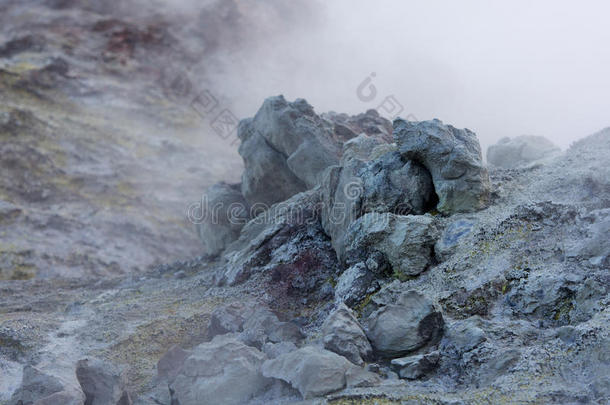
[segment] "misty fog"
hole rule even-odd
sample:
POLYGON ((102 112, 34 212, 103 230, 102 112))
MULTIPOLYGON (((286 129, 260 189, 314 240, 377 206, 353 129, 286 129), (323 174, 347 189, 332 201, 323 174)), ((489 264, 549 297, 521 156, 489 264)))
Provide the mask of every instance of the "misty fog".
POLYGON ((316 13, 299 15, 287 32, 281 31, 228 54, 226 62, 215 75, 215 83, 234 105, 236 114, 243 117, 252 115, 266 96, 283 93, 289 99, 304 97, 320 112, 332 110, 355 113, 378 107, 386 96, 393 95, 404 108, 402 116, 411 115, 419 120, 439 118, 458 127, 468 127, 478 134, 484 149, 502 137, 526 134, 543 135, 565 149, 572 141, 609 126, 610 60, 610 27, 606 22, 610 6, 607 2, 527 1, 495 2, 471 0, 457 2, 447 1, 409 1, 387 0, 378 2, 336 0, 323 3, 308 2, 316 13), (360 101, 355 90, 370 74, 377 95, 371 102, 360 101))

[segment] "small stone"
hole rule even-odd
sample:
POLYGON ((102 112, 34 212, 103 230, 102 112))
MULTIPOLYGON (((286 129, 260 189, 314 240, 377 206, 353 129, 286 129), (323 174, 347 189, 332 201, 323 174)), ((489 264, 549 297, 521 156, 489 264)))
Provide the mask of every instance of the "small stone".
POLYGON ((438 365, 440 357, 439 352, 435 351, 428 354, 411 356, 394 359, 391 362, 392 367, 394 368, 401 378, 406 379, 411 379, 411 380, 420 378, 435 370, 438 365))

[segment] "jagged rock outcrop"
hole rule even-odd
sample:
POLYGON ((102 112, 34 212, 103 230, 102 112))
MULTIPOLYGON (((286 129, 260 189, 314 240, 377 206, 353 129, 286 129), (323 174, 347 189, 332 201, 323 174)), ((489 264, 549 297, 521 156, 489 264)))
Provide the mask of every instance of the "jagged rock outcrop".
POLYGON ((423 166, 430 172, 436 193, 439 200, 436 208, 440 212, 447 214, 459 212, 472 212, 485 207, 489 200, 490 182, 487 170, 483 165, 480 146, 475 134, 467 129, 460 130, 437 119, 429 121, 413 122, 397 119, 394 123, 394 136, 399 152, 404 159, 411 160, 423 166))
POLYGON ((324 230, 330 237, 339 258, 344 257, 346 245, 345 237, 349 226, 362 215, 369 212, 407 214, 422 214, 434 207, 437 202, 430 176, 426 169, 411 161, 403 161, 398 153, 391 150, 372 160, 371 155, 382 146, 389 146, 372 137, 361 135, 344 144, 343 155, 340 166, 333 166, 326 171, 321 182, 322 198, 322 206, 321 219, 324 230))
POLYGON ((244 160, 245 168, 242 180, 242 193, 250 204, 261 203, 268 205, 286 200, 293 195, 316 185, 324 168, 339 163, 340 147, 322 121, 315 113, 312 107, 303 99, 288 103, 283 96, 267 98, 254 117, 240 122, 238 135, 242 142, 238 151, 244 160))
POLYGON ((382 357, 395 358, 403 356, 427 345, 437 342, 442 335, 444 321, 441 313, 432 302, 423 295, 415 291, 409 291, 400 295, 396 303, 387 305, 372 313, 367 320, 366 333, 371 342, 376 353, 382 357))
POLYGON ((488 147, 487 152, 487 162, 491 165, 506 169, 512 169, 555 156, 556 156, 562 151, 549 140, 541 136, 523 135, 511 139, 507 137, 501 139, 495 144, 488 147))
POLYGON ((212 186, 207 189, 202 200, 199 212, 200 218, 193 215, 193 219, 197 222, 196 226, 198 235, 204 246, 204 253, 211 256, 219 255, 231 242, 238 238, 240 231, 249 219, 250 214, 248 205, 241 193, 241 186, 224 183, 219 183, 212 186))

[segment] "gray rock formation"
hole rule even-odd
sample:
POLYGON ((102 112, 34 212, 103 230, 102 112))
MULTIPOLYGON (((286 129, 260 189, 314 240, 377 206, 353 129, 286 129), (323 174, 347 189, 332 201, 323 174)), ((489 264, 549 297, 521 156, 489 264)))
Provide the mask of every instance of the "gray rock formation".
POLYGON ((369 160, 373 151, 377 147, 384 144, 383 141, 378 138, 364 134, 361 134, 345 142, 343 145, 341 160, 341 165, 345 165, 345 163, 351 160, 357 160, 365 162, 369 160))
POLYGON ((249 219, 249 207, 242 195, 240 185, 232 185, 224 183, 218 183, 207 189, 202 202, 200 222, 196 224, 197 231, 198 235, 204 246, 204 253, 208 255, 213 256, 220 254, 229 244, 238 238, 240 231, 249 219))
POLYGON ((350 258, 350 260, 365 260, 375 252, 381 252, 387 259, 393 270, 399 277, 412 276, 418 275, 428 267, 433 259, 433 247, 438 235, 434 217, 427 215, 397 215, 389 213, 367 213, 351 224, 345 239, 345 253, 343 260, 350 258))
POLYGON ((447 326, 445 335, 443 337, 440 343, 440 349, 444 354, 458 357, 465 353, 474 349, 486 340, 485 333, 472 319, 465 320, 456 322, 447 326))
POLYGON ((330 236, 338 257, 343 258, 345 253, 345 238, 349 226, 362 215, 369 212, 405 214, 422 214, 434 207, 436 203, 436 197, 430 176, 427 170, 412 161, 403 162, 398 152, 391 151, 371 160, 371 156, 374 150, 385 145, 375 138, 361 135, 344 144, 341 166, 333 166, 325 172, 321 182, 322 204, 321 219, 324 230, 330 236))
POLYGON ((394 137, 401 155, 404 159, 411 160, 423 166, 430 172, 439 201, 436 210, 446 214, 475 211, 486 206, 489 200, 490 184, 488 173, 482 162, 480 146, 475 134, 467 129, 457 129, 450 125, 446 125, 437 119, 415 123, 399 119, 394 121, 394 137))
POLYGON ((442 334, 443 326, 443 317, 436 307, 423 295, 415 291, 409 291, 400 295, 396 303, 384 306, 370 315, 367 320, 366 333, 371 342, 376 353, 383 357, 394 358, 400 357, 439 340, 442 334))
POLYGON ((306 346, 295 351, 265 362, 261 368, 264 376, 283 380, 289 383, 300 392, 305 399, 317 397, 340 390, 348 386, 364 386, 378 383, 378 379, 373 375, 354 365, 345 358, 330 351, 313 346, 306 346))
MULTIPOLYGON (((263 15, 265 29, 275 29, 274 10, 284 23, 294 7, 275 9, 276 1, 212 1, 193 25, 186 14, 172 27, 172 14, 153 6, 155 16, 124 16, 126 1, 111 6, 88 0, 54 0, 32 2, 4 1, 0 7, 0 50, 0 138, 0 405, 26 400, 36 405, 85 405, 85 392, 114 392, 118 379, 125 386, 117 403, 147 405, 194 403, 298 404, 307 395, 313 402, 466 403, 606 403, 610 401, 609 279, 610 129, 583 139, 555 159, 510 170, 490 167, 493 200, 484 211, 486 180, 474 134, 435 122, 396 124, 396 144, 391 144, 392 125, 372 110, 356 116, 332 113, 316 116, 304 101, 289 103, 279 97, 268 100, 256 117, 243 121, 241 130, 246 198, 230 186, 218 192, 220 201, 264 202, 260 208, 238 234, 231 226, 204 229, 218 257, 201 257, 201 244, 182 220, 185 205, 200 199, 194 184, 204 187, 224 179, 237 183, 241 165, 216 124, 218 142, 189 135, 217 113, 186 83, 186 100, 164 97, 175 90, 173 79, 199 56, 205 65, 194 66, 194 76, 212 60, 209 49, 233 41, 243 43, 242 23, 263 15), (121 368, 105 365, 95 375, 95 385, 75 372, 77 360, 101 355, 121 368), (330 315, 338 300, 353 305, 360 321, 348 311, 330 315), (267 364, 274 377, 262 376, 261 364, 267 364), (377 349, 367 358, 369 336, 377 349), (328 345, 300 349, 304 342, 328 345), (358 322, 366 326, 367 338, 363 338, 358 322), (355 365, 366 358, 366 370, 355 365), (418 291, 406 300, 405 291, 418 291), (336 221, 337 210, 346 220, 336 221)), ((229 112, 208 93, 210 106, 229 112)))
POLYGON ((267 308, 260 306, 256 306, 247 316, 243 324, 243 330, 240 335, 240 339, 249 345, 262 349, 263 345, 268 342, 274 343, 287 342, 295 343, 299 341, 304 337, 298 326, 291 322, 282 322, 267 308))
POLYGON ((591 265, 610 268, 610 239, 607 237, 610 233, 610 208, 591 211, 583 220, 590 223, 584 238, 573 242, 567 248, 566 254, 569 258, 581 261, 587 260, 591 265))
POLYGON ((130 395, 126 389, 126 376, 119 368, 110 363, 97 359, 84 359, 77 362, 76 367, 76 376, 80 384, 85 395, 85 404, 98 405, 106 404, 115 405, 132 405, 130 395))
POLYGON ((261 374, 260 369, 261 365, 265 359, 265 355, 255 348, 246 345, 237 339, 235 335, 228 334, 215 337, 211 342, 201 344, 194 348, 192 354, 188 357, 174 381, 170 386, 172 394, 172 400, 181 405, 197 405, 218 403, 219 399, 226 404, 242 404, 257 395, 262 393, 271 382, 261 374))
POLYGON ((326 349, 332 351, 345 357, 353 363, 357 365, 363 365, 365 360, 369 359, 372 354, 372 348, 361 326, 358 322, 353 312, 344 304, 340 304, 337 308, 326 320, 322 327, 323 342, 326 349))
POLYGON ((495 144, 488 147, 487 152, 487 162, 491 165, 506 169, 512 169, 556 156, 560 154, 561 150, 546 138, 541 136, 523 135, 511 139, 507 137, 501 139, 495 144))

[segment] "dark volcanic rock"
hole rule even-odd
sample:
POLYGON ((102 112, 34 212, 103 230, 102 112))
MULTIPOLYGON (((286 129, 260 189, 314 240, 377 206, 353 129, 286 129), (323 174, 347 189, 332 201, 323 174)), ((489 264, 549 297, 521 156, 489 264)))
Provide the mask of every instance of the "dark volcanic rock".
POLYGON ((367 321, 367 335, 371 341, 376 353, 384 357, 394 358, 406 355, 426 345, 432 344, 438 341, 442 335, 444 322, 442 315, 426 297, 415 291, 408 291, 400 296, 395 304, 385 306, 371 314, 367 321))

